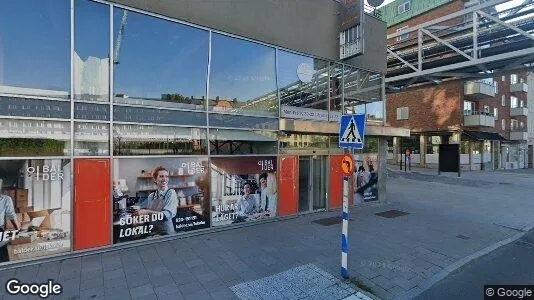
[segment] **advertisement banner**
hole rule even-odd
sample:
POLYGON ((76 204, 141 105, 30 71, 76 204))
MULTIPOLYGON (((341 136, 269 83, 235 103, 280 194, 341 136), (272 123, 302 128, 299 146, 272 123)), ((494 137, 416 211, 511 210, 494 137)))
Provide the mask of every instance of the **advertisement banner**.
POLYGON ((258 157, 240 157, 224 158, 220 157, 211 159, 211 169, 212 222, 213 226, 217 226, 275 217, 277 214, 278 197, 277 186, 277 160, 275 156, 258 157))
POLYGON ((195 230, 209 227, 209 177, 207 158, 125 158, 114 160, 113 201, 113 243, 117 243, 173 234, 180 232, 195 230))
POLYGON ((360 154, 355 156, 356 163, 355 186, 356 186, 355 193, 355 204, 358 204, 366 202, 377 201, 378 199, 378 154, 360 154))
POLYGON ((0 263, 53 255, 70 251, 71 245, 71 164, 70 160, 60 159, 35 159, 31 160, 0 160, 0 263))

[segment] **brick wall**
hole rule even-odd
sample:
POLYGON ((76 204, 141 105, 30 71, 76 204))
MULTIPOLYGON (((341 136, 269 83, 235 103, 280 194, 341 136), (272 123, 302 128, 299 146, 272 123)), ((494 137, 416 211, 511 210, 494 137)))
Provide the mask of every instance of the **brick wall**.
MULTIPOLYGON (((419 16, 393 26, 388 29, 387 33, 390 34, 396 33, 398 29, 407 26, 411 27, 430 21, 434 20, 440 17, 448 15, 461 10, 465 7, 463 1, 458 0, 442 6, 438 8, 425 13, 419 16)), ((462 18, 455 18, 439 24, 440 25, 451 25, 458 24, 462 23, 462 18)), ((417 38, 417 32, 413 32, 409 34, 408 39, 417 38)), ((389 45, 397 43, 395 38, 393 39, 388 39, 387 44, 389 45)))
POLYGON ((387 121, 390 126, 410 128, 414 133, 419 132, 456 130, 460 126, 463 116, 463 85, 457 81, 444 83, 438 86, 426 86, 419 88, 413 88, 403 92, 387 95, 387 105, 386 109, 387 115, 387 121), (409 107, 409 116, 408 120, 397 120, 397 108, 409 107))

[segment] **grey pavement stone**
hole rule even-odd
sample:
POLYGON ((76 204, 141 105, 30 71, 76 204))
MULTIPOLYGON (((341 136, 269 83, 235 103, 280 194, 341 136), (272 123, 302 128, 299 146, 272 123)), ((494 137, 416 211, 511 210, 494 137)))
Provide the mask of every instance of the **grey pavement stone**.
POLYGON ((153 294, 150 294, 142 296, 135 298, 132 299, 139 300, 158 300, 157 296, 156 295, 152 293, 153 294))
POLYGON ((126 279, 122 278, 117 278, 109 280, 104 280, 104 288, 107 289, 111 290, 120 289, 127 289, 128 286, 127 283, 126 279))
POLYGON ((183 285, 179 285, 179 288, 182 293, 186 298, 195 293, 201 290, 203 290, 203 286, 199 283, 198 282, 194 282, 192 283, 185 284, 183 285))
POLYGON ((131 297, 135 299, 141 297, 149 295, 154 295, 155 297, 155 293, 153 288, 150 284, 146 284, 144 285, 132 288, 130 290, 131 297))
POLYGON ((100 288, 92 288, 80 291, 80 298, 83 299, 91 299, 99 297, 104 297, 104 290, 101 286, 100 288))
POLYGON ((176 284, 180 286, 181 285, 189 284, 194 283, 198 283, 198 281, 194 275, 190 273, 186 270, 177 270, 175 271, 171 271, 171 276, 176 284))
POLYGON ((145 275, 140 274, 136 275, 135 274, 127 276, 126 280, 128 287, 132 288, 135 287, 142 286, 148 284, 150 284, 150 281, 148 275, 145 274, 145 275))
POLYGON ((164 286, 155 287, 154 290, 158 298, 163 298, 164 295, 175 293, 180 293, 180 290, 176 284, 172 283, 164 286))
POLYGON ((375 278, 373 280, 374 284, 375 283, 385 290, 389 290, 391 288, 395 286, 395 285, 391 279, 381 276, 379 276, 375 278))
POLYGON ((162 275, 170 275, 170 273, 167 267, 163 266, 159 267, 148 267, 146 268, 149 275, 157 276, 162 275))
POLYGON ((157 287, 164 286, 170 284, 175 284, 173 277, 169 274, 167 275, 149 276, 150 284, 151 282, 152 286, 157 287))
POLYGON ((170 299, 175 300, 180 300, 184 299, 187 300, 191 298, 184 298, 180 291, 179 291, 171 293, 162 295, 156 295, 159 300, 166 300, 170 299))
POLYGON ((209 293, 203 290, 201 290, 189 295, 185 295, 183 296, 187 299, 204 300, 214 300, 209 293))
POLYGON ((108 271, 104 272, 103 275, 104 280, 109 280, 121 278, 125 278, 125 271, 122 269, 115 269, 117 270, 108 271))
POLYGON ((228 287, 221 287, 221 288, 214 290, 210 292, 211 297, 216 300, 221 299, 233 300, 237 300, 239 299, 236 295, 236 294, 231 291, 228 287))
POLYGON ((103 289, 104 287, 104 281, 102 277, 98 277, 100 278, 95 278, 83 280, 82 278, 80 285, 80 291, 82 291, 88 289, 103 289))
POLYGON ((81 277, 82 281, 89 280, 97 278, 99 278, 103 279, 104 277, 104 271, 102 270, 93 270, 89 271, 84 271, 81 273, 81 277))
POLYGON ((118 300, 127 299, 131 299, 131 297, 129 289, 125 288, 118 288, 114 289, 105 289, 105 298, 108 299, 118 300))

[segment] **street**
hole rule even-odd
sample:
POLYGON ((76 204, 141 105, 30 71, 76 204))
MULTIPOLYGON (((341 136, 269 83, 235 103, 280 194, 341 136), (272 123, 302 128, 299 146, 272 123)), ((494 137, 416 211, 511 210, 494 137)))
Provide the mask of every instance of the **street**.
POLYGON ((481 258, 470 263, 460 270, 452 274, 416 298, 419 299, 484 299, 484 285, 525 285, 534 283, 534 231, 530 231, 528 234, 516 242, 503 247, 481 258))

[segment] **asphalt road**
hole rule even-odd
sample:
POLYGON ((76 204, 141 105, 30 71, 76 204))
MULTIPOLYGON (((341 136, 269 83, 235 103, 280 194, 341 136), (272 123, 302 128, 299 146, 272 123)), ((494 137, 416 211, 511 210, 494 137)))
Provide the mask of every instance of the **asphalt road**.
POLYGON ((459 270, 451 274, 428 290, 419 295, 416 299, 484 299, 484 285, 493 284, 498 285, 502 284, 511 285, 534 284, 534 229, 519 240, 496 250, 489 254, 471 262, 459 270))

